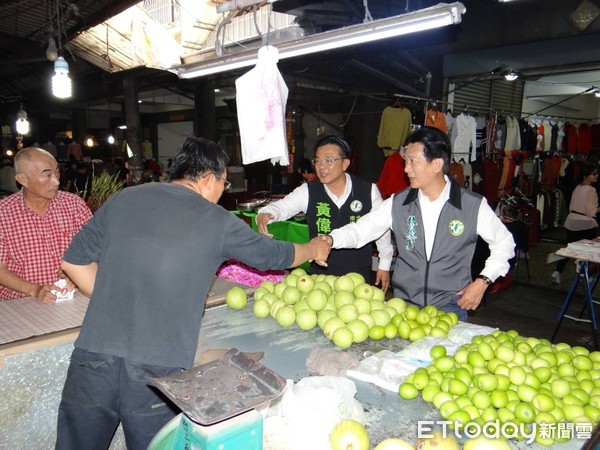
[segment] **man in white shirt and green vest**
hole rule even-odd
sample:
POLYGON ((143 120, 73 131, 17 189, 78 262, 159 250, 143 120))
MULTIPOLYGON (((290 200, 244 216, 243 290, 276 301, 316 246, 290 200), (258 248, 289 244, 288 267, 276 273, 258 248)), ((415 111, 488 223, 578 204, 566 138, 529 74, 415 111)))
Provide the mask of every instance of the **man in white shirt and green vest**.
MULTIPOLYGON (((318 179, 301 185, 283 199, 261 209, 256 217, 259 232, 270 235, 267 229, 269 223, 286 220, 301 212, 306 213, 310 237, 329 234, 332 230, 357 221, 366 214, 384 202, 376 185, 345 172, 350 164, 351 150, 347 142, 339 137, 328 135, 319 139, 315 146, 315 157, 313 161, 318 179)), ((363 275, 368 284, 371 278, 372 252, 370 240, 352 249, 343 249, 332 251, 325 267, 312 263, 311 273, 322 273, 340 276, 350 272, 357 272, 363 275)), ((389 230, 384 230, 380 235, 375 237, 379 255, 379 261, 375 281, 385 292, 389 286, 390 276, 389 270, 392 262, 393 248, 389 230)))

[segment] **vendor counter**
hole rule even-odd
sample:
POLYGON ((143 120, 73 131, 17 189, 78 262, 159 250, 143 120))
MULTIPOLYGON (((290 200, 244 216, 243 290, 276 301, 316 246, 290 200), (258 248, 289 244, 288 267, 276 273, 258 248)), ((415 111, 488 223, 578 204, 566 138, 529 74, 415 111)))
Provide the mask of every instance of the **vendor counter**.
MULTIPOLYGON (((55 436, 57 409, 72 347, 71 342, 54 344, 47 347, 6 356, 4 367, 0 368, 0 448, 48 449, 53 447, 55 436)), ((259 319, 254 316, 250 304, 245 310, 235 311, 223 305, 208 308, 205 313, 199 338, 198 355, 209 350, 236 348, 245 352, 265 352, 261 363, 285 378, 298 381, 304 377, 316 375, 307 369, 306 361, 311 351, 316 348, 333 349, 333 345, 318 328, 308 331, 301 331, 295 326, 283 329, 271 318, 259 319)), ((398 394, 365 382, 354 380, 357 388, 356 398, 364 408, 367 426, 374 445, 385 438, 397 436, 415 444, 418 420, 436 421, 441 419, 437 410, 419 397, 411 401, 402 400, 398 394)), ((408 345, 408 341, 397 338, 392 340, 368 341, 351 347, 347 351, 357 355, 361 358, 384 349, 398 351, 408 345)), ((583 443, 580 439, 551 447, 561 450, 580 449, 583 443)), ((541 449, 546 447, 510 441, 513 448, 541 449)), ((125 448, 122 435, 119 431, 110 449, 125 448)))
MULTIPOLYGON (((50 305, 43 304, 32 298, 27 298, 0 302, 0 449, 32 449, 41 450, 54 448, 58 407, 74 342, 78 335, 88 302, 86 296, 76 293, 74 299, 50 305)), ((225 303, 225 293, 233 286, 240 286, 250 293, 255 289, 216 277, 206 302, 208 309, 225 303)), ((124 438, 120 428, 110 449, 126 449, 124 438)))

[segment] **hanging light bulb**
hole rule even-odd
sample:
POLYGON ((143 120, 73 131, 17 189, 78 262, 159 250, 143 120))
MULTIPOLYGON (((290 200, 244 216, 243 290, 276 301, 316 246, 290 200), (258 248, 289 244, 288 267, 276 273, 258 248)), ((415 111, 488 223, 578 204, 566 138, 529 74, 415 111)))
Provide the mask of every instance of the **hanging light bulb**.
POLYGON ((58 50, 53 36, 49 36, 48 46, 46 52, 46 56, 49 61, 53 62, 57 60, 58 56, 58 50))
POLYGON ((517 71, 510 69, 509 72, 508 72, 504 75, 506 80, 508 81, 512 81, 516 80, 519 76, 519 74, 517 71))
POLYGON ((16 130, 18 134, 23 135, 25 135, 29 133, 30 129, 30 124, 28 120, 27 119, 27 114, 24 110, 22 104, 20 109, 17 113, 16 130))
POLYGON ((94 141, 93 137, 90 136, 89 138, 88 136, 85 142, 85 145, 88 147, 93 147, 94 145, 94 141))
POLYGON ((69 67, 67 62, 62 56, 58 56, 54 64, 55 73, 52 78, 52 91, 54 96, 60 98, 70 98, 72 94, 72 89, 71 80, 69 76, 69 67))
POLYGON ((108 136, 107 140, 108 144, 112 145, 113 144, 115 143, 115 139, 113 135, 112 134, 108 136))

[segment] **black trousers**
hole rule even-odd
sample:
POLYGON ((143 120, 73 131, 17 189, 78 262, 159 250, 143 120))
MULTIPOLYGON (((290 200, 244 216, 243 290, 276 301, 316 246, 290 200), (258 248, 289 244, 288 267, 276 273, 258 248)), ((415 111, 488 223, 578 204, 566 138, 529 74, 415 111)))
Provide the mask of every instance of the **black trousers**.
POLYGON ((151 440, 166 423, 181 412, 155 388, 150 385, 146 377, 161 377, 182 369, 132 363, 122 358, 111 355, 95 353, 75 348, 72 354, 59 408, 56 449, 77 450, 103 450, 108 449, 118 425, 122 423, 128 450, 146 450, 151 440))

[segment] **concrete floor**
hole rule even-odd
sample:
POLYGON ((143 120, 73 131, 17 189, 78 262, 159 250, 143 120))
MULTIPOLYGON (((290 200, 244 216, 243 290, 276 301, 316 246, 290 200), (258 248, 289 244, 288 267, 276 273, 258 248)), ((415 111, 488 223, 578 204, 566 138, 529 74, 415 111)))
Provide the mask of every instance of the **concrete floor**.
MULTIPOLYGON (((556 327, 558 314, 566 296, 566 292, 555 289, 518 282, 514 282, 508 289, 491 294, 487 294, 479 309, 469 317, 469 322, 498 328, 505 331, 513 329, 518 331, 522 335, 550 339, 556 327)), ((554 343, 565 342, 571 345, 579 345, 594 350, 594 344, 589 323, 580 323, 564 318, 554 343)), ((583 305, 582 284, 574 296, 568 311, 569 314, 578 317, 583 305)))

